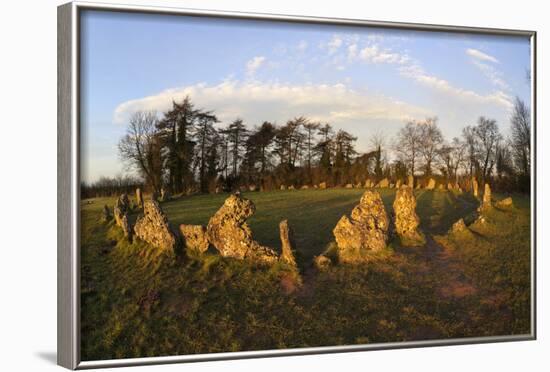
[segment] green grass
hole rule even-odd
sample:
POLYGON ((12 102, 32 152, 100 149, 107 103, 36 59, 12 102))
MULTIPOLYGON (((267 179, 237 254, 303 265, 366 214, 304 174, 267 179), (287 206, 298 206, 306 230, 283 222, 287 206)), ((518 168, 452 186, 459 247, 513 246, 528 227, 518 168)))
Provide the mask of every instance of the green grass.
MULTIPOLYGON (((473 223, 471 234, 447 236, 448 229, 458 218, 471 216, 478 204, 472 197, 448 192, 416 190, 417 211, 422 220, 421 228, 427 237, 426 247, 402 248, 394 238, 385 252, 369 265, 338 265, 326 272, 317 272, 302 264, 301 279, 282 265, 264 268, 212 254, 173 261, 163 256, 146 244, 136 240, 131 244, 124 240, 119 227, 99 222, 102 205, 114 205, 114 199, 93 199, 82 203, 81 299, 82 359, 86 360, 318 346, 528 333, 530 325, 529 313, 530 299, 529 198, 514 194, 515 209, 489 211, 486 224, 473 223)), ((255 202, 257 212, 249 221, 256 240, 279 250, 278 223, 286 217, 295 231, 298 251, 306 260, 324 251, 333 240, 332 230, 342 214, 351 212, 365 190, 356 189, 328 189, 243 194, 255 202)), ((211 215, 220 207, 227 195, 199 195, 167 202, 161 205, 173 224, 206 224, 211 215)), ((390 214, 395 190, 380 190, 385 206, 390 214)))

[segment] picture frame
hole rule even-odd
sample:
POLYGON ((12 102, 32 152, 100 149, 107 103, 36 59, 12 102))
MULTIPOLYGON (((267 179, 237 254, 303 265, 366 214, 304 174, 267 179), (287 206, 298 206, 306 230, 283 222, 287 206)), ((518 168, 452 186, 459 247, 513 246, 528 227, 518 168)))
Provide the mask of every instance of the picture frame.
POLYGON ((116 5, 75 1, 58 7, 58 162, 57 166, 58 202, 57 290, 58 364, 66 368, 75 369, 159 364, 301 355, 453 345, 536 340, 536 208, 537 204, 536 175, 536 139, 537 122, 536 73, 536 31, 405 23, 364 20, 266 14, 187 9, 146 6, 116 5), (211 19, 249 20, 307 25, 321 25, 371 27, 394 30, 429 31, 478 35, 522 36, 530 39, 531 57, 531 117, 532 129, 531 235, 530 270, 531 276, 530 299, 530 332, 526 334, 473 337, 446 339, 314 347, 253 351, 244 351, 104 360, 81 361, 80 309, 81 295, 80 249, 81 199, 80 145, 81 71, 82 56, 80 46, 81 39, 80 18, 83 12, 91 10, 105 12, 121 12, 131 14, 145 14, 204 17, 211 19))

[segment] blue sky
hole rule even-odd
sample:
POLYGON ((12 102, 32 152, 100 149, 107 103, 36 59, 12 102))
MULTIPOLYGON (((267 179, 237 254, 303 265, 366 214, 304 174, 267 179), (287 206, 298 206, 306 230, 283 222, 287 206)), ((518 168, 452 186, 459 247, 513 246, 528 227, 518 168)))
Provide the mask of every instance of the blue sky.
POLYGON ((92 11, 85 11, 82 17, 81 62, 81 174, 84 181, 95 181, 101 176, 112 176, 126 172, 117 154, 117 143, 125 131, 125 121, 136 110, 155 110, 161 113, 170 107, 172 99, 179 100, 189 94, 198 107, 214 110, 224 125, 240 116, 250 128, 266 120, 280 124, 297 115, 303 115, 349 131, 358 137, 358 151, 368 151, 370 135, 382 133, 390 146, 394 133, 408 120, 421 120, 428 116, 437 116, 445 137, 449 140, 482 115, 496 119, 503 133, 508 135, 510 110, 516 95, 531 105, 530 88, 526 75, 530 65, 530 46, 528 38, 441 33, 306 24, 92 11))

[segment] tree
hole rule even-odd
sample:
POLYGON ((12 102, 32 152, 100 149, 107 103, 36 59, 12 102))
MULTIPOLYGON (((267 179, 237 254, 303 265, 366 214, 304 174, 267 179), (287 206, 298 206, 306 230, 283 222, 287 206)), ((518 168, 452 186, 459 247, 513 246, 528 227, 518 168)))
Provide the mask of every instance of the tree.
POLYGON ((133 114, 129 121, 126 133, 119 142, 118 147, 119 155, 123 161, 127 162, 130 167, 136 169, 144 178, 147 185, 153 189, 153 191, 159 192, 162 184, 163 157, 161 153, 161 147, 159 138, 156 131, 157 120, 157 116, 155 112, 146 112, 140 111, 133 114))
POLYGON ((419 129, 420 142, 419 153, 422 155, 424 172, 425 176, 430 176, 432 173, 432 167, 437 158, 440 148, 443 143, 443 136, 441 131, 437 124, 437 117, 427 118, 425 121, 419 122, 418 130, 419 129))
POLYGON ((326 123, 318 128, 318 134, 321 138, 314 148, 320 159, 319 162, 320 167, 326 171, 330 169, 332 163, 331 154, 332 142, 333 130, 330 124, 326 123))
POLYGON ((201 112, 197 114, 197 122, 194 134, 197 146, 197 149, 195 157, 195 163, 198 167, 199 180, 199 184, 201 192, 207 192, 209 187, 209 183, 217 163, 217 148, 218 144, 217 137, 218 134, 213 125, 218 122, 217 117, 210 112, 201 112))
POLYGON ((442 146, 439 153, 444 165, 444 169, 446 174, 449 179, 454 179, 454 182, 458 183, 458 172, 459 168, 463 165, 465 161, 467 145, 457 137, 454 137, 451 143, 447 145, 442 146))
POLYGON ((516 97, 514 108, 511 119, 511 145, 514 162, 520 173, 524 176, 530 176, 530 142, 531 137, 530 132, 530 110, 522 100, 516 97))
POLYGON ((278 129, 275 138, 275 153, 280 157, 281 164, 286 165, 290 169, 294 169, 296 165, 297 160, 301 157, 305 138, 305 135, 302 129, 303 124, 307 123, 307 119, 304 117, 297 117, 291 120, 290 120, 283 126, 278 129))
POLYGON ((193 174, 191 168, 195 143, 190 136, 193 132, 197 117, 200 111, 195 109, 189 97, 185 97, 182 103, 172 102, 172 109, 165 113, 162 120, 158 121, 156 126, 161 145, 166 155, 166 167, 168 171, 169 182, 173 192, 181 192, 193 182, 193 174))
POLYGON ((408 167, 410 174, 414 176, 418 159, 420 155, 421 137, 421 131, 417 122, 413 121, 409 121, 404 127, 399 130, 394 148, 399 157, 408 167))
POLYGON ((306 151, 306 165, 308 172, 311 172, 312 159, 313 155, 314 143, 315 135, 318 130, 321 124, 317 122, 310 122, 308 121, 303 124, 305 130, 306 144, 305 143, 306 151))
POLYGON ((479 148, 478 152, 480 168, 483 183, 485 183, 490 176, 496 159, 495 158, 496 148, 498 144, 502 139, 502 138, 495 120, 483 117, 478 118, 478 123, 474 128, 474 133, 477 140, 477 144, 479 148))
POLYGON ((248 135, 248 131, 242 120, 238 118, 230 124, 226 130, 230 147, 232 170, 232 174, 235 179, 238 175, 238 167, 240 162, 242 158, 242 154, 247 136, 248 135))

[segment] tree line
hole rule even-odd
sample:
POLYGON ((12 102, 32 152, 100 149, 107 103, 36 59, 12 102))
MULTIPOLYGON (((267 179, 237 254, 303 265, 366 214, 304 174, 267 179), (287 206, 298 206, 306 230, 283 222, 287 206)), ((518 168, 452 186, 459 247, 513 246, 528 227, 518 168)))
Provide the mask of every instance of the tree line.
MULTIPOLYGON (((259 189, 269 190, 292 185, 296 187, 324 182, 331 186, 362 183, 368 178, 376 181, 383 178, 400 179, 409 175, 440 178, 444 182, 458 182, 461 177, 475 177, 481 182, 492 181, 498 189, 529 192, 530 171, 530 109, 517 97, 510 120, 511 136, 504 139, 495 120, 481 116, 475 124, 464 127, 461 136, 445 140, 436 117, 406 122, 393 139, 388 140, 378 133, 370 137, 370 150, 360 154, 356 148, 357 137, 343 129, 337 130, 328 123, 321 123, 302 116, 293 118, 280 125, 266 121, 250 129, 240 117, 222 127, 214 112, 196 108, 188 96, 182 102, 172 102, 172 108, 161 115, 151 111, 136 112, 129 118, 126 133, 118 143, 119 156, 131 170, 137 172, 142 187, 157 192, 164 188, 175 194, 179 193, 231 191, 241 186, 255 186, 259 189)), ((116 180, 102 179, 84 187, 88 194, 107 195, 115 188, 116 180)), ((136 178, 128 178, 129 183, 135 186, 136 178)), ((121 188, 131 187, 126 183, 121 188)))

